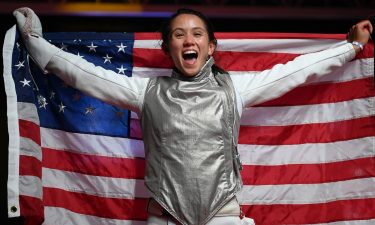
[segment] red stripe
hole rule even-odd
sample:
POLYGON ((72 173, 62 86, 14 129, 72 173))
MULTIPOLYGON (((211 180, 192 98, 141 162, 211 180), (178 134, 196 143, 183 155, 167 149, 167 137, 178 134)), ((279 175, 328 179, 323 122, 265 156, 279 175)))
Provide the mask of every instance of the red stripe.
POLYGON ((38 198, 27 196, 21 195, 19 196, 20 204, 21 216, 25 217, 24 225, 41 225, 44 220, 44 208, 42 200, 38 198))
POLYGON ((137 32, 135 33, 134 34, 134 39, 137 40, 160 40, 161 38, 161 36, 159 32, 152 32, 154 33, 146 32, 137 32))
POLYGON ((47 168, 56 169, 62 170, 97 176, 113 177, 118 178, 143 179, 144 175, 144 171, 145 163, 144 159, 136 158, 132 159, 126 158, 121 158, 100 156, 80 154, 71 152, 55 150, 46 148, 43 148, 43 166, 47 168))
POLYGON ((124 199, 118 198, 102 197, 81 193, 72 192, 59 189, 55 188, 48 188, 44 187, 43 190, 44 200, 44 204, 47 206, 64 208, 77 213, 101 217, 104 218, 118 219, 131 220, 146 220, 147 216, 146 207, 148 199, 139 198, 135 199, 124 199))
MULTIPOLYGON (((285 63, 300 55, 296 54, 270 53, 237 52, 223 51, 217 51, 214 55, 217 65, 228 71, 260 71, 271 68, 275 65, 279 63, 285 63)), ((133 48, 133 63, 135 67, 158 68, 173 68, 173 62, 159 49, 133 48)))
POLYGON ((255 32, 217 32, 219 33, 215 33, 216 38, 219 39, 333 39, 344 40, 346 35, 342 34, 327 34, 305 33, 277 33, 255 32))
POLYGON ((375 198, 370 198, 368 199, 361 199, 341 200, 332 202, 315 204, 282 204, 260 205, 242 205, 242 209, 248 217, 254 218, 256 225, 269 225, 292 224, 304 224, 327 223, 336 221, 353 220, 366 220, 375 218, 375 198))
POLYGON ((230 71, 262 71, 267 69, 271 69, 274 65, 279 64, 284 64, 291 60, 300 55, 296 54, 279 53, 259 52, 238 52, 222 51, 218 51, 214 53, 215 63, 219 66, 225 70, 230 71))
MULTIPOLYGON (((214 36, 218 39, 297 39, 295 38, 302 39, 331 39, 344 40, 346 35, 342 34, 325 34, 303 33, 276 33, 254 32, 216 32, 214 36)), ((160 33, 138 32, 134 34, 135 40, 160 40, 161 36, 160 33)))
MULTIPOLYGON (((216 51, 214 55, 217 65, 228 71, 261 71, 272 68, 275 65, 280 63, 283 64, 294 59, 296 57, 300 54, 275 53, 263 52, 248 52, 216 51)), ((159 49, 133 48, 133 65, 136 67, 159 68, 172 68, 174 63, 159 49)), ((306 38, 323 38, 344 39, 344 36, 340 35, 307 34, 282 34, 272 33, 268 34, 260 33, 232 33, 228 34, 222 33, 219 35, 221 39, 232 38, 253 38, 257 39, 262 38, 306 38), (282 35, 279 37, 276 35, 282 35)), ((374 51, 373 44, 371 43, 365 46, 365 50, 356 56, 356 59, 367 58, 372 58, 374 51)), ((153 33, 136 33, 136 39, 145 40, 158 40, 153 33)))
MULTIPOLYGON (((274 65, 279 64, 284 64, 296 58, 299 54, 282 53, 262 52, 243 52, 221 51, 217 51, 214 53, 215 63, 225 70, 230 71, 262 71, 267 69, 271 69, 274 65)), ((158 68, 173 68, 173 62, 160 49, 133 48, 133 64, 135 67, 158 68)), ((373 52, 373 48, 366 47, 367 50, 362 53, 357 55, 356 59, 363 58, 368 58, 372 56, 373 52)))
MULTIPOLYGON (((353 139, 375 135, 375 129, 371 126, 375 126, 375 117, 365 117, 367 118, 362 118, 345 121, 326 123, 321 123, 285 126, 240 126, 239 144, 246 144, 275 145, 282 144, 293 144, 316 143, 322 143, 353 139)), ((133 131, 132 137, 141 139, 142 135, 139 120, 136 119, 132 119, 131 124, 131 128, 133 131)))
POLYGON ((239 144, 275 145, 301 144, 306 143, 324 143, 361 138, 371 136, 375 136, 375 116, 335 122, 310 124, 283 126, 240 126, 239 144))
POLYGON ((142 133, 140 125, 140 121, 137 119, 131 119, 130 122, 130 138, 132 138, 141 139, 142 137, 142 133))
POLYGON ((357 59, 366 58, 373 58, 374 54, 374 47, 373 42, 370 41, 369 43, 365 45, 364 50, 362 51, 358 54, 357 54, 355 58, 357 59))
POLYGON ((328 103, 332 103, 352 100, 354 99, 365 98, 375 96, 374 81, 373 77, 369 77, 371 78, 366 78, 344 82, 334 83, 318 84, 298 87, 287 93, 281 97, 261 104, 256 106, 286 106, 319 104, 328 103))
POLYGON ((139 67, 160 68, 172 68, 173 66, 173 62, 159 49, 150 49, 138 48, 134 48, 133 51, 133 63, 134 67, 139 67))
POLYGON ((362 178, 375 177, 375 157, 370 157, 366 158, 330 163, 312 164, 300 164, 278 165, 265 166, 263 165, 244 165, 244 168, 241 174, 244 184, 249 185, 265 185, 288 184, 314 184, 356 179, 362 178))
POLYGON ((20 136, 23 137, 28 138, 32 140, 39 145, 41 144, 40 131, 40 126, 32 122, 25 120, 19 119, 19 128, 20 136))
POLYGON ((20 166, 19 175, 25 175, 36 176, 42 179, 42 162, 37 159, 37 158, 29 156, 22 155, 21 154, 19 158, 20 160, 20 166))

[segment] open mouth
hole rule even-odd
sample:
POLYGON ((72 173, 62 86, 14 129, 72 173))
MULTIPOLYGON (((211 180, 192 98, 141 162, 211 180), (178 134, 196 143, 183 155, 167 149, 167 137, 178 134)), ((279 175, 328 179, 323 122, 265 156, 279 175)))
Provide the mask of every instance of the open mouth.
POLYGON ((198 53, 196 51, 192 50, 187 50, 189 51, 185 51, 183 54, 183 58, 186 63, 190 64, 194 64, 196 62, 198 55, 198 53))

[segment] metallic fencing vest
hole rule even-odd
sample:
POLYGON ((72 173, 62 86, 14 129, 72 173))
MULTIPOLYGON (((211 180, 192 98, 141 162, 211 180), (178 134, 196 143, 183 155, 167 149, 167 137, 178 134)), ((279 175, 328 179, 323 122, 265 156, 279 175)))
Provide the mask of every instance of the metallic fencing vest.
POLYGON ((159 77, 150 79, 145 95, 141 118, 141 123, 145 148, 146 165, 145 178, 145 183, 153 198, 182 224, 197 225, 204 224, 213 217, 220 208, 233 198, 235 194, 242 186, 242 182, 239 171, 241 166, 238 161, 237 144, 239 125, 239 117, 236 105, 234 89, 230 77, 227 73, 211 73, 214 62, 212 57, 202 69, 199 74, 191 78, 183 76, 174 71, 171 77, 159 77))

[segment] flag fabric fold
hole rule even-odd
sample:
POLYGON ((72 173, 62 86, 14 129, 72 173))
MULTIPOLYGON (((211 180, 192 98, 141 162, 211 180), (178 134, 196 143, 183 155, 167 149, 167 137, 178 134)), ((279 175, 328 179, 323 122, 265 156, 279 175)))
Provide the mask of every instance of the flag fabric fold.
MULTIPOLYGON (((52 74, 44 74, 35 66, 22 43, 19 35, 14 27, 7 32, 3 47, 4 79, 7 98, 9 145, 8 209, 10 217, 24 216, 27 224, 120 224, 146 225, 147 214, 145 210, 149 194, 143 183, 145 159, 139 120, 135 113, 106 104, 70 87, 52 74)), ((245 109, 242 116, 239 140, 239 150, 244 166, 242 173, 244 186, 238 197, 243 212, 261 225, 282 224, 305 224, 366 225, 375 223, 375 103, 373 46, 371 42, 354 60, 319 80, 313 80, 276 99, 245 109)), ((162 52, 158 34, 150 33, 45 33, 44 38, 64 50, 80 56, 96 65, 116 72, 118 76, 150 77, 170 75, 172 63, 162 52)), ((344 41, 345 36, 340 34, 223 33, 217 33, 218 45, 214 56, 217 63, 233 76, 245 73, 252 76, 279 63, 285 63, 299 55, 334 47, 344 41)))

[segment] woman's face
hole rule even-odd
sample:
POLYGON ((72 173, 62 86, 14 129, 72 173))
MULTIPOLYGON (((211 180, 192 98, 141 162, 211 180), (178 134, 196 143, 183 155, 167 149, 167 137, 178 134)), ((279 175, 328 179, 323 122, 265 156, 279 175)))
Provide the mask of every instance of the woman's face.
POLYGON ((171 24, 171 28, 169 44, 169 54, 173 61, 175 66, 183 75, 191 77, 196 75, 204 65, 208 57, 212 55, 216 46, 214 43, 209 41, 209 37, 204 23, 198 16, 190 14, 181 14, 174 19, 171 24))

